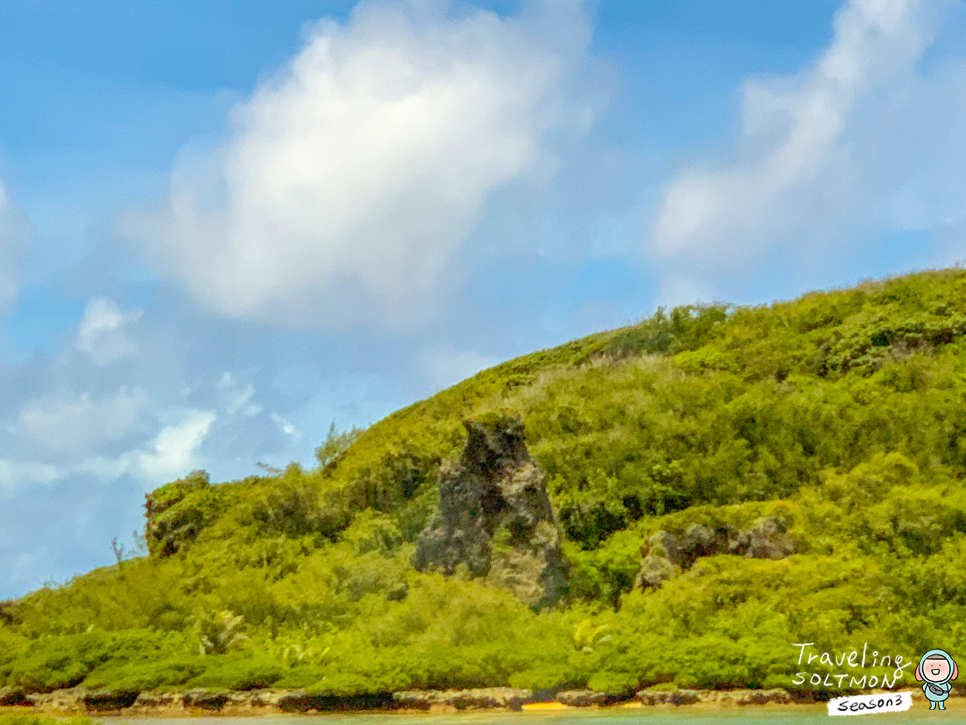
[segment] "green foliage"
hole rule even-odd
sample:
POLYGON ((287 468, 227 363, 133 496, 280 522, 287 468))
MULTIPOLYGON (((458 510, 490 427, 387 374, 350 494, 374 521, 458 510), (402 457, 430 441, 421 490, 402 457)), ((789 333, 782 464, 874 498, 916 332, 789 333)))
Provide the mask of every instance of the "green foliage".
POLYGON ((222 511, 222 497, 220 491, 210 486, 208 474, 203 471, 195 471, 187 477, 162 487, 146 497, 147 520, 145 536, 149 552, 155 556, 169 556, 184 549, 197 538, 201 531, 214 522, 222 511))
POLYGON ((294 464, 283 471, 214 486, 198 471, 148 495, 146 537, 150 556, 130 559, 0 606, 0 682, 42 691, 76 684, 132 690, 189 686, 242 689, 269 686, 342 694, 401 689, 512 685, 546 691, 582 687, 627 693, 637 687, 790 687, 798 641, 829 651, 860 649, 863 643, 910 658, 939 642, 966 650, 966 407, 966 272, 945 269, 754 308, 698 307, 661 310, 644 322, 508 361, 389 416, 364 431, 330 429, 311 471, 294 464), (410 563, 418 535, 437 510, 437 470, 459 452, 465 439, 464 418, 497 420, 501 415, 523 419, 530 453, 545 471, 570 564, 570 598, 558 609, 535 613, 507 593, 468 577, 418 573, 410 563), (632 592, 644 542, 659 529, 679 536, 695 523, 717 531, 744 530, 765 515, 783 520, 797 553, 777 562, 725 554, 703 557, 656 588, 632 592))
POLYGON ((295 538, 311 534, 317 534, 327 538, 334 538, 345 527, 348 518, 346 512, 337 506, 326 505, 320 498, 319 489, 303 477, 299 469, 290 469, 275 485, 268 489, 264 498, 255 498, 250 505, 249 517, 254 523, 257 532, 264 536, 283 536, 295 538))
POLYGON ((601 343, 591 356, 605 356, 618 359, 630 356, 669 353, 695 349, 710 339, 716 333, 716 327, 727 319, 727 309, 721 306, 699 307, 690 306, 674 308, 669 314, 660 307, 653 317, 636 326, 619 331, 601 343))
POLYGON ((30 691, 46 692, 79 684, 95 669, 109 663, 118 664, 137 661, 149 661, 166 653, 183 650, 183 640, 179 637, 171 638, 148 631, 141 631, 98 632, 37 639, 25 643, 18 648, 0 655, 0 683, 22 687, 30 691))
POLYGON ((95 721, 86 717, 57 718, 43 715, 14 713, 0 714, 0 725, 95 725, 95 721))
POLYGON ((343 455, 353 443, 363 433, 364 429, 354 427, 347 431, 338 432, 334 421, 330 427, 325 441, 315 449, 315 455, 321 468, 325 470, 331 470, 337 465, 339 457, 343 455))
POLYGON ((244 617, 226 610, 219 612, 201 612, 193 617, 193 632, 199 641, 199 652, 204 655, 217 654, 224 654, 237 646, 249 638, 241 632, 244 621, 244 617))

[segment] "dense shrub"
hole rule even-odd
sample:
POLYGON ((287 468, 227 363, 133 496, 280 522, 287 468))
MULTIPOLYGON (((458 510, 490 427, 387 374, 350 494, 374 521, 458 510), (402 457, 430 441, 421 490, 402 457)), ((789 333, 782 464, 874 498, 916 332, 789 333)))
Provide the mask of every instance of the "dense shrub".
POLYGON ((966 272, 949 270, 877 282, 759 308, 678 308, 633 325, 511 360, 392 415, 363 431, 331 432, 318 451, 318 470, 291 465, 283 472, 212 486, 200 471, 148 495, 146 536, 151 557, 126 561, 0 606, 0 683, 44 690, 76 684, 134 690, 186 686, 253 688, 267 685, 342 694, 409 688, 514 685, 548 691, 585 686, 625 693, 642 686, 681 687, 790 686, 796 641, 834 652, 870 645, 909 658, 941 641, 951 651, 966 648, 966 631, 960 625, 966 590, 966 272), (437 472, 464 444, 463 418, 504 415, 524 419, 529 452, 545 471, 570 564, 570 600, 537 615, 507 593, 459 571, 450 578, 416 572, 410 563, 416 539, 437 508, 437 472), (796 544, 793 556, 772 562, 725 553, 703 557, 648 591, 632 591, 645 541, 660 530, 680 536, 696 523, 718 531, 746 529, 761 517, 779 518, 796 544))

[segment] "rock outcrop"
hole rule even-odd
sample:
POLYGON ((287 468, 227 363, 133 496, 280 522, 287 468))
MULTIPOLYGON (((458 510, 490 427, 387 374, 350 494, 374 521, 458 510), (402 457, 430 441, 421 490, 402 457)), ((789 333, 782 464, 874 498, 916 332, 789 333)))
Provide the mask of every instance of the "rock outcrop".
POLYGON ((421 571, 439 571, 450 576, 462 565, 471 576, 484 578, 490 583, 508 589, 534 608, 552 605, 561 597, 567 587, 567 564, 560 546, 561 536, 545 486, 545 474, 531 458, 526 446, 522 423, 518 420, 494 416, 488 419, 464 421, 468 437, 459 460, 441 467, 439 481, 439 515, 420 535, 413 565, 421 571))
POLYGON ((110 690, 105 689, 85 693, 79 698, 87 710, 100 712, 121 710, 133 706, 140 694, 136 691, 110 690))
POLYGON ((559 692, 556 696, 556 701, 562 704, 573 707, 604 707, 613 705, 630 698, 619 693, 611 693, 585 689, 583 690, 571 690, 559 692))
POLYGON ((677 572, 689 569, 698 558, 720 554, 728 554, 761 559, 783 559, 795 552, 795 541, 787 532, 786 522, 774 517, 763 517, 756 520, 749 529, 739 530, 728 527, 714 529, 698 524, 692 524, 683 535, 675 535, 662 530, 652 535, 641 549, 643 560, 634 586, 645 589, 657 586, 677 572))
POLYGON ((673 690, 643 690, 636 693, 635 699, 645 705, 653 706, 662 704, 679 705, 688 705, 698 703, 713 703, 719 705, 732 705, 745 706, 752 705, 785 704, 793 702, 788 692, 782 689, 758 690, 751 690, 745 689, 729 691, 675 689, 673 690))
POLYGON ((454 708, 460 710, 503 708, 518 711, 522 709, 522 705, 532 699, 532 691, 527 689, 505 688, 499 687, 461 690, 435 691, 406 691, 394 693, 393 698, 396 708, 427 710, 434 708, 454 708))

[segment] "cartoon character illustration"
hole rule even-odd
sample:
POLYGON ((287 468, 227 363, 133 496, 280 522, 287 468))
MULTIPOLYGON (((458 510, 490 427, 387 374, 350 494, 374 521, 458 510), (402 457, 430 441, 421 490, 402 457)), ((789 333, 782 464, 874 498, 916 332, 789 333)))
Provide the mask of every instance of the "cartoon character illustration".
POLYGON ((936 709, 937 703, 940 710, 946 710, 944 703, 948 697, 951 687, 950 680, 958 677, 958 666, 949 654, 941 649, 931 649, 922 656, 915 674, 917 681, 924 682, 922 688, 926 697, 930 702, 930 710, 936 709))

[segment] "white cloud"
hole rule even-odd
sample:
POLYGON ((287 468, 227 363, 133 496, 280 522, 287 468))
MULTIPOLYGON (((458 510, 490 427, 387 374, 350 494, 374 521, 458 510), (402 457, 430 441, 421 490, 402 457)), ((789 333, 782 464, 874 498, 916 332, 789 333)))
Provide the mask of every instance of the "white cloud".
POLYGON ((275 413, 270 416, 282 432, 296 440, 300 440, 302 438, 302 434, 296 426, 283 417, 275 413))
POLYGON ((49 464, 17 461, 12 459, 0 458, 0 489, 12 490, 22 485, 41 484, 51 483, 59 477, 58 468, 49 464))
POLYGON ((132 462, 131 471, 136 477, 155 485, 184 475, 197 465, 197 451, 208 435, 217 417, 214 412, 195 410, 190 413, 180 424, 164 427, 150 446, 148 451, 137 454, 129 458, 132 462))
POLYGON ((259 87, 250 99, 233 110, 231 139, 207 159, 198 159, 175 168, 168 205, 159 215, 132 214, 124 223, 126 233, 147 243, 160 262, 208 306, 226 315, 272 322, 341 326, 361 323, 400 328, 432 317, 441 290, 454 279, 447 268, 485 213, 494 193, 512 182, 545 173, 554 166, 552 150, 561 135, 586 128, 593 118, 588 104, 577 101, 570 88, 591 34, 578 0, 536 0, 519 17, 505 18, 477 9, 453 10, 446 1, 361 2, 344 25, 324 20, 315 27, 302 50, 279 76, 259 87))
POLYGON ((115 395, 93 400, 87 392, 75 398, 47 397, 27 403, 21 410, 14 430, 21 436, 32 451, 54 461, 77 458, 95 453, 106 444, 122 439, 132 431, 146 412, 148 397, 144 390, 132 390, 122 387, 115 395))
POLYGON ((649 250, 676 290, 728 286, 768 256, 792 269, 804 261, 813 262, 866 231, 881 232, 904 227, 913 215, 924 227, 938 226, 949 213, 960 214, 966 183, 960 171, 966 159, 962 130, 966 115, 966 77, 960 62, 939 63, 940 71, 926 77, 919 64, 933 40, 947 2, 943 0, 850 0, 836 15, 833 41, 811 66, 797 76, 746 81, 743 91, 742 132, 731 163, 685 169, 669 183, 649 241, 649 250))
MULTIPOLYGON (((49 454, 45 461, 24 459, 0 458, 0 488, 10 491, 36 485, 48 485, 84 473, 105 481, 114 480, 127 473, 149 489, 185 475, 199 465, 199 449, 208 436, 218 416, 213 411, 189 410, 177 424, 164 426, 153 439, 143 445, 131 448, 116 456, 110 456, 90 452, 59 463, 51 463, 49 454)), ((81 443, 88 443, 92 449, 98 441, 78 441, 76 435, 70 446, 74 454, 81 449, 81 443)), ((79 419, 76 411, 70 411, 66 416, 60 415, 57 426, 72 415, 79 419)))
POLYGON ((29 225, 10 200, 2 180, 0 178, 0 308, 10 303, 16 298, 18 290, 18 268, 23 249, 30 234, 29 225))
POLYGON ((143 313, 139 308, 124 313, 112 299, 101 297, 89 301, 86 306, 84 316, 78 327, 78 332, 76 344, 78 350, 87 353, 97 365, 102 366, 137 353, 137 345, 128 338, 124 329, 139 319, 143 313))
POLYGON ((255 392, 254 386, 250 383, 240 388, 233 375, 229 372, 225 372, 219 382, 218 386, 226 412, 230 415, 240 414, 244 417, 252 417, 263 411, 261 406, 251 402, 255 392))

